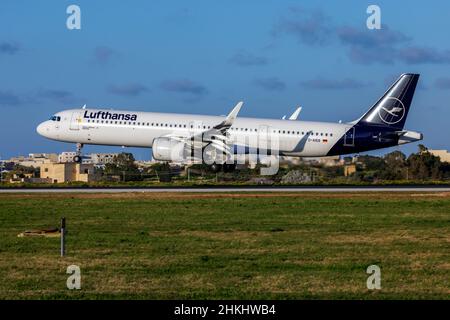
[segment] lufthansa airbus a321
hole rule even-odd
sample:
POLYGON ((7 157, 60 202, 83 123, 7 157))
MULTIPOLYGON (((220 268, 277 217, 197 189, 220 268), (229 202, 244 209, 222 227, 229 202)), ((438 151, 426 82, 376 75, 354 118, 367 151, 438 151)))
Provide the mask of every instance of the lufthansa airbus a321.
POLYGON ((152 148, 153 159, 165 161, 188 162, 194 159, 199 160, 196 151, 208 149, 214 153, 223 155, 212 164, 216 170, 221 168, 234 169, 234 164, 228 162, 237 153, 259 153, 264 149, 265 154, 298 157, 316 157, 349 154, 395 146, 418 141, 424 137, 421 133, 404 129, 405 124, 419 77, 419 74, 403 74, 369 110, 357 120, 346 123, 317 122, 296 120, 299 110, 289 120, 237 117, 243 103, 239 102, 226 117, 203 115, 125 111, 103 109, 81 108, 62 111, 55 114, 48 120, 38 125, 37 132, 48 139, 77 144, 77 155, 73 158, 74 162, 82 162, 82 146, 87 144, 152 148))

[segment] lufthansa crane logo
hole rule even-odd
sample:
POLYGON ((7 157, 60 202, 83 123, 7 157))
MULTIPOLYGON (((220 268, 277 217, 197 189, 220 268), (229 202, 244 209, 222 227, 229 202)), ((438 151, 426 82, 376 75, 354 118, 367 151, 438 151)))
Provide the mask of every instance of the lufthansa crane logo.
POLYGON ((379 108, 378 113, 380 118, 384 123, 389 124, 395 124, 401 121, 405 114, 405 107, 401 100, 394 97, 388 97, 383 105, 379 108))

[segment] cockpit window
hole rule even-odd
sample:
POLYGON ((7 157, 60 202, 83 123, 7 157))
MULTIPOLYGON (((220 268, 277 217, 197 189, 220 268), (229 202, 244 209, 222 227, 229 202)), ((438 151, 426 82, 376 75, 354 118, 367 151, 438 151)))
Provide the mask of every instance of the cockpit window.
POLYGON ((60 121, 61 119, 61 117, 59 116, 53 116, 49 119, 52 121, 60 121))

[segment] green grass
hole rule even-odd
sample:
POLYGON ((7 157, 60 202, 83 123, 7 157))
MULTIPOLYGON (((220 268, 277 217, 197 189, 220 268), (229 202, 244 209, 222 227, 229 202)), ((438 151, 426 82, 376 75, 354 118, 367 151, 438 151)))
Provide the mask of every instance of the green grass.
POLYGON ((199 196, 192 194, 137 194, 118 195, 86 194, 0 195, 0 299, 280 299, 448 299, 450 295, 450 194, 340 194, 304 194, 288 195, 268 193, 199 196), (60 216, 66 216, 68 226, 67 257, 59 258, 59 238, 18 238, 17 234, 27 229, 58 226, 60 216), (66 267, 72 264, 80 265, 82 275, 82 290, 66 289, 66 267), (381 290, 369 291, 366 286, 366 268, 373 263, 381 267, 381 290))

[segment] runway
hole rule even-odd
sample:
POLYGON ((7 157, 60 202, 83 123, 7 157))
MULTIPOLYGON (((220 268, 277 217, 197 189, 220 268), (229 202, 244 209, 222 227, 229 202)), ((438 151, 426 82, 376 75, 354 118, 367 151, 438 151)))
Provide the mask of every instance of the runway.
POLYGON ((297 193, 319 192, 340 193, 363 192, 386 192, 390 193, 395 192, 450 192, 450 187, 422 187, 418 186, 408 187, 323 187, 272 187, 256 186, 254 187, 159 187, 137 188, 8 188, 0 189, 0 193, 217 193, 250 192, 267 192, 288 193, 299 192, 297 193))

